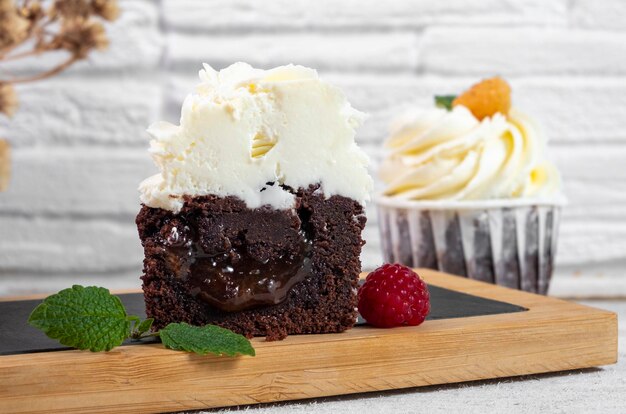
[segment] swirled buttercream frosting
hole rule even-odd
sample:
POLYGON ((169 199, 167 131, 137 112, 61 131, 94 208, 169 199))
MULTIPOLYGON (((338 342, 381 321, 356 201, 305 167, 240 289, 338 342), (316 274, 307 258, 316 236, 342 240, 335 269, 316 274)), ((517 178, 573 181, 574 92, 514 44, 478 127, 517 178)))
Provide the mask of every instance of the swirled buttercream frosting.
POLYGON ((544 198, 556 195, 560 190, 560 180, 558 170, 547 160, 545 152, 546 142, 540 130, 532 119, 513 107, 505 114, 497 112, 479 120, 467 106, 457 105, 449 109, 438 108, 410 113, 397 120, 386 143, 387 154, 378 173, 386 185, 383 195, 404 200, 478 200, 512 198, 544 198))

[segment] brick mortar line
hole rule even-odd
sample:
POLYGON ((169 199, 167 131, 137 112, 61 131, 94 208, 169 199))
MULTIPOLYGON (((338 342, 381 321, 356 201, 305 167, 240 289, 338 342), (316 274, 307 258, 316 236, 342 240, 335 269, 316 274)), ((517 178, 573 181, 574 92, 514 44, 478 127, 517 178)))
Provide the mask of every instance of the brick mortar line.
MULTIPOLYGON (((413 62, 406 66, 380 67, 364 66, 360 64, 349 65, 351 68, 344 72, 339 73, 350 73, 370 75, 370 76, 379 75, 394 77, 389 75, 419 75, 419 61, 413 62)), ((165 68, 172 74, 189 74, 189 64, 191 59, 183 61, 179 60, 175 62, 170 60, 166 63, 169 65, 165 68)), ((211 63, 220 68, 225 67, 236 62, 221 58, 219 59, 213 59, 211 63)), ((319 63, 315 65, 315 69, 323 75, 334 66, 330 63, 327 64, 319 63)), ((302 64, 302 62, 286 59, 281 61, 275 61, 274 65, 284 65, 289 63, 302 64)), ((623 72, 626 74, 626 70, 623 72)))
MULTIPOLYGON (((454 22, 412 23, 402 22, 398 23, 379 21, 380 23, 369 24, 365 23, 343 25, 342 23, 322 24, 312 23, 298 26, 282 23, 274 23, 272 27, 245 23, 235 24, 236 27, 226 27, 222 21, 216 28, 208 27, 186 27, 180 24, 168 24, 168 19, 164 19, 165 27, 170 31, 178 34, 202 36, 209 35, 221 35, 230 36, 264 34, 321 34, 384 34, 398 32, 405 32, 422 31, 429 28, 463 28, 472 29, 479 28, 512 29, 524 28, 535 29, 539 28, 552 29, 578 30, 584 28, 577 26, 568 26, 567 13, 561 15, 562 21, 531 21, 518 22, 514 19, 488 22, 483 21, 469 22, 463 22, 461 16, 458 23, 454 22)), ((599 26, 598 30, 602 30, 599 26)))
MULTIPOLYGON (((92 145, 85 145, 79 142, 75 145, 62 144, 56 145, 39 144, 19 145, 19 142, 12 142, 14 153, 26 152, 49 149, 71 152, 76 149, 77 155, 82 151, 90 152, 112 150, 109 152, 121 154, 126 150, 132 150, 132 154, 140 156, 145 153, 145 159, 149 161, 150 157, 148 150, 149 142, 147 139, 146 142, 135 145, 110 143, 110 145, 103 145, 99 143, 92 145)), ((616 135, 612 137, 595 138, 591 140, 582 138, 568 138, 564 136, 550 135, 548 149, 555 147, 563 148, 570 147, 581 148, 593 143, 593 146, 601 145, 608 147, 626 147, 626 131, 623 135, 616 135)), ((379 141, 370 140, 358 142, 361 148, 383 150, 382 144, 387 136, 382 136, 379 141)), ((49 153, 42 153, 42 158, 51 154, 49 153)), ((361 134, 357 131, 357 142, 361 134)), ((155 165, 154 173, 158 172, 155 165)), ((365 126, 362 130, 369 129, 365 126)), ((132 156, 127 159, 131 160, 132 156)))
MULTIPOLYGON (((59 80, 69 80, 80 79, 91 80, 94 78, 109 78, 128 82, 137 80, 136 74, 141 72, 143 81, 151 75, 156 77, 162 72, 160 64, 137 63, 132 65, 108 68, 108 69, 94 66, 81 68, 71 68, 67 71, 63 72, 48 80, 46 82, 54 83, 59 80)), ((13 72, 16 74, 24 74, 37 73, 40 71, 24 69, 26 70, 17 70, 13 72)), ((39 82, 35 85, 41 85, 39 82)), ((23 84, 29 86, 31 84, 23 84)))
POLYGON ((585 141, 583 138, 567 140, 565 137, 549 136, 548 152, 552 146, 553 147, 565 148, 570 147, 580 148, 583 147, 589 147, 591 143, 593 146, 600 145, 607 147, 626 147, 626 131, 623 136, 617 136, 614 138, 607 138, 588 140, 585 141))
MULTIPOLYGON (((577 82, 584 80, 591 85, 595 82, 606 83, 613 82, 626 82, 626 71, 622 74, 609 74, 605 76, 601 73, 591 74, 570 73, 566 74, 524 74, 507 76, 507 79, 514 81, 539 81, 544 80, 548 82, 556 80, 577 82)), ((132 75, 127 78, 119 78, 120 73, 112 70, 86 71, 64 73, 54 78, 50 84, 61 83, 58 81, 74 81, 113 80, 124 82, 130 82, 137 78, 131 77, 137 73, 129 73, 135 71, 139 68, 129 69, 121 71, 125 74, 132 75)), ((415 80, 435 81, 444 80, 464 80, 477 78, 475 74, 461 75, 430 70, 419 74, 410 69, 395 72, 396 75, 406 74, 415 80)), ((166 80, 168 75, 173 75, 177 77, 195 77, 195 71, 192 75, 188 70, 183 70, 175 66, 171 68, 160 62, 159 66, 142 71, 142 79, 157 80, 163 76, 166 80), (155 79, 150 79, 150 75, 155 79)), ((365 73, 360 69, 349 69, 343 70, 331 69, 323 70, 322 75, 326 77, 336 76, 348 78, 352 77, 356 80, 381 74, 378 69, 370 69, 365 73)), ((418 39, 417 53, 421 52, 421 39, 418 39)), ((167 81, 161 87, 167 90, 167 81)), ((387 79, 394 80, 393 75, 387 79)), ((393 70, 384 70, 389 73, 393 70)), ((38 83, 38 87, 43 85, 38 83)))
MULTIPOLYGON (((118 279, 125 278, 136 273, 138 281, 142 272, 134 267, 120 267, 110 270, 98 271, 85 271, 77 270, 52 272, 29 270, 27 268, 17 269, 7 269, 0 266, 0 278, 18 278, 24 276, 33 276, 37 278, 50 277, 50 278, 59 280, 68 277, 73 277, 80 276, 88 279, 92 278, 111 277, 116 278, 116 272, 122 274, 117 276, 118 279)), ((0 281, 0 285, 5 284, 5 280, 0 281)), ((141 259, 137 264, 141 267, 141 259)))
MULTIPOLYGON (((25 212, 11 209, 5 210, 0 209, 0 219, 6 218, 13 219, 25 219, 31 221, 38 219, 45 219, 51 221, 65 221, 70 220, 74 222, 81 223, 107 222, 111 224, 116 224, 126 226, 129 220, 134 221, 141 208, 138 204, 136 213, 99 213, 77 212, 48 212, 44 211, 38 212, 25 212)), ((137 198, 139 201, 139 192, 137 198)))
MULTIPOLYGON (((509 81, 516 82, 541 81, 545 80, 547 84, 552 85, 554 80, 563 81, 581 82, 581 80, 590 81, 581 84, 607 83, 613 82, 626 84, 626 68, 623 74, 609 74, 605 76, 601 73, 593 74, 582 74, 578 73, 558 74, 547 73, 543 74, 534 74, 510 75, 506 77, 509 81)), ((393 73, 396 75, 410 75, 411 80, 423 80, 426 84, 430 81, 434 82, 455 80, 462 81, 475 79, 481 76, 474 74, 460 75, 448 72, 442 72, 430 70, 423 73, 417 73, 412 69, 408 71, 403 70, 393 73)), ((358 81, 360 79, 370 79, 374 77, 373 75, 388 75, 380 72, 391 72, 390 70, 370 69, 365 72, 360 69, 351 69, 342 70, 321 68, 323 69, 317 71, 326 79, 334 77, 344 77, 348 80, 358 81)), ((183 78, 195 78, 195 74, 190 74, 188 70, 183 71, 180 67, 175 66, 166 68, 167 74, 175 76, 174 81, 183 78)), ((392 80, 397 79, 393 75, 383 79, 386 80, 392 80)), ((416 51, 420 54, 420 48, 416 51)), ((523 86, 530 86, 530 83, 523 86)), ((418 42, 421 47, 421 41, 418 42)), ((556 85, 564 84, 563 82, 556 85)))
POLYGON ((166 33, 200 37, 211 36, 226 36, 231 37, 261 35, 285 35, 304 34, 327 35, 382 34, 415 33, 428 31, 430 29, 465 29, 469 30, 476 29, 509 29, 513 31, 517 29, 551 29, 558 30, 564 33, 577 31, 584 32, 626 34, 626 29, 603 28, 603 26, 593 27, 578 25, 573 25, 568 21, 562 22, 536 23, 500 23, 496 22, 487 24, 483 23, 439 23, 418 25, 402 24, 390 24, 386 26, 351 26, 347 27, 333 26, 308 26, 300 27, 282 26, 266 27, 249 25, 238 28, 230 28, 222 27, 213 29, 209 28, 186 28, 165 23, 166 33))

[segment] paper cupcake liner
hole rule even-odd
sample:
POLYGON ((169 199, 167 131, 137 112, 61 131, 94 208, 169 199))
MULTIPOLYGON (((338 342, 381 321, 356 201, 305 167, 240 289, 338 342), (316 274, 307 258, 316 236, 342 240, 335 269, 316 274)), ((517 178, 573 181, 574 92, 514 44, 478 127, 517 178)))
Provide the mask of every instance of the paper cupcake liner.
POLYGON ((546 202, 514 201, 466 202, 447 203, 439 202, 399 202, 386 198, 377 200, 380 234, 385 262, 404 264, 411 267, 424 267, 521 290, 543 294, 547 293, 553 269, 562 201, 546 202))

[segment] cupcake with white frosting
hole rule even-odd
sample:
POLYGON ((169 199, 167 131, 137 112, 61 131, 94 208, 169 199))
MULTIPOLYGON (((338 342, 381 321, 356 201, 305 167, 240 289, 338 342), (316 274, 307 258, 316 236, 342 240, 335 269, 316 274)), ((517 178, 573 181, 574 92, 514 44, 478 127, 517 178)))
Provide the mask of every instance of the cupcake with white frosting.
POLYGON ((499 77, 481 82, 459 96, 436 97, 437 107, 407 114, 396 121, 386 145, 388 153, 378 173, 386 186, 377 200, 385 260, 411 266, 432 268, 506 286, 546 294, 555 256, 560 207, 563 203, 559 173, 546 156, 546 141, 540 129, 531 118, 511 106, 509 85, 499 77))

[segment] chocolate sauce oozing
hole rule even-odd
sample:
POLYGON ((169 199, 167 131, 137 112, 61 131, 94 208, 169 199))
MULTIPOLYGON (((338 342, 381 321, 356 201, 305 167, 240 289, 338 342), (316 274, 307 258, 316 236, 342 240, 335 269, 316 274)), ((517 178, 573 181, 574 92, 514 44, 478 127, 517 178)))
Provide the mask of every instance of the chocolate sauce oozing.
MULTIPOLYGON (((284 301, 295 284, 304 280, 311 272, 311 243, 303 232, 299 230, 300 220, 295 217, 295 222, 286 221, 268 211, 265 222, 265 231, 253 233, 239 229, 236 222, 227 223, 206 221, 200 224, 198 234, 193 234, 189 227, 175 219, 170 222, 167 230, 164 235, 169 253, 169 266, 177 278, 185 279, 191 295, 224 311, 233 312, 260 306, 276 305, 284 301)), ((245 221, 247 217, 238 217, 245 221)))
POLYGON ((217 256, 207 256, 200 253, 193 256, 190 268, 190 294, 225 311, 239 311, 257 306, 278 304, 286 299, 290 289, 298 282, 302 281, 310 271, 309 242, 302 241, 299 253, 270 260, 264 263, 251 258, 246 252, 238 253, 235 249, 217 256), (233 255, 238 259, 233 263, 233 255))

